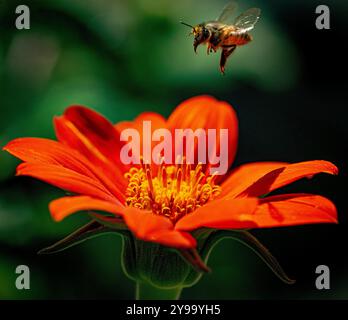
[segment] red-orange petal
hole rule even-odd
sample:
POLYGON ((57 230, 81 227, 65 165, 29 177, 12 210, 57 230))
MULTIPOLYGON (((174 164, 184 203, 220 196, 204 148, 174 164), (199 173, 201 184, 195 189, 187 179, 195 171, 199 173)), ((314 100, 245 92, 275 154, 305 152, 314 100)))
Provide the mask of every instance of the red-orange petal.
POLYGON ((104 187, 101 183, 94 179, 58 165, 52 165, 28 163, 22 163, 17 168, 17 175, 21 175, 30 176, 48 183, 65 190, 78 194, 86 195, 114 202, 119 203, 118 199, 104 187))
POLYGON ((121 146, 119 134, 110 122, 100 114, 88 108, 80 106, 72 106, 67 108, 63 115, 54 119, 56 135, 58 140, 77 150, 94 163, 102 168, 104 172, 112 177, 120 190, 124 190, 127 184, 122 174, 126 171, 124 166, 120 159, 120 152, 121 146))
POLYGON ((133 129, 137 129, 140 135, 142 135, 143 131, 143 122, 146 121, 151 121, 151 125, 152 129, 156 130, 157 129, 167 128, 166 119, 161 115, 157 113, 153 112, 144 112, 140 114, 132 121, 121 121, 115 124, 114 126, 116 130, 117 130, 119 134, 125 129, 131 128, 133 129))
POLYGON ((259 228, 277 227, 319 223, 337 223, 337 212, 334 204, 326 198, 318 195, 306 194, 286 194, 283 195, 267 197, 261 200, 260 204, 253 215, 251 216, 259 228))
POLYGON ((167 128, 167 126, 166 119, 161 115, 157 113, 153 112, 143 112, 136 117, 134 121, 135 124, 139 129, 142 128, 143 122, 146 121, 151 121, 152 129, 156 130, 157 129, 162 129, 167 128))
POLYGON ((330 162, 321 160, 315 160, 313 161, 309 161, 291 164, 278 163, 252 163, 236 169, 231 175, 222 185, 222 196, 231 197, 258 197, 264 195, 281 187, 306 177, 311 177, 316 174, 320 173, 337 174, 338 170, 336 166, 330 162))
POLYGON ((251 228, 256 226, 252 218, 252 214, 256 209, 258 202, 258 198, 245 198, 241 199, 226 199, 214 200, 198 209, 192 213, 185 216, 178 221, 175 226, 175 229, 180 230, 193 230, 201 227, 205 227, 221 229, 238 229, 251 228))
MULTIPOLYGON (((143 149, 143 142, 148 140, 151 151, 149 155, 151 158, 151 164, 153 175, 157 174, 156 170, 157 166, 154 161, 160 161, 160 157, 152 158, 152 151, 154 147, 162 142, 153 141, 152 138, 154 131, 160 129, 167 129, 166 119, 158 113, 150 112, 143 112, 132 121, 122 121, 114 125, 115 129, 116 129, 120 135, 122 131, 126 129, 134 129, 138 131, 140 139, 140 145, 139 152, 134 155, 139 160, 142 155, 144 158, 143 149), (151 130, 149 131, 143 130, 144 121, 149 121, 151 124, 151 130)), ((138 150, 132 150, 136 152, 138 150)))
POLYGON ((120 206, 111 202, 101 200, 86 196, 74 196, 70 197, 64 197, 52 201, 49 206, 52 217, 56 221, 61 221, 66 217, 78 211, 95 210, 107 212, 122 216, 130 230, 133 232, 136 237, 142 240, 158 243, 167 246, 178 248, 194 248, 196 245, 196 240, 188 233, 175 230, 171 221, 163 216, 154 215, 152 212, 139 210, 139 209, 120 206))
POLYGON ((49 205, 49 208, 52 216, 55 221, 60 221, 70 215, 79 211, 92 210, 96 210, 100 211, 107 212, 117 215, 121 215, 123 211, 124 207, 111 202, 93 198, 88 196, 67 196, 69 197, 64 197, 51 201, 49 205))
MULTIPOLYGON (((217 100, 210 96, 198 96, 189 99, 181 103, 173 112, 170 116, 167 122, 169 128, 173 131, 176 129, 191 129, 194 131, 197 129, 216 129, 216 144, 217 154, 221 154, 222 151, 220 145, 220 129, 228 129, 228 167, 231 165, 234 159, 237 147, 238 137, 238 120, 235 112, 231 105, 226 102, 217 100)), ((198 143, 197 140, 195 146, 196 153, 197 153, 198 143)), ((195 160, 197 160, 197 155, 195 154, 195 160)))
POLYGON ((167 218, 155 215, 151 212, 143 211, 133 208, 128 208, 106 201, 101 200, 86 196, 73 196, 69 197, 64 197, 52 201, 49 206, 52 217, 56 221, 61 221, 66 217, 78 211, 93 210, 103 211, 122 216, 128 226, 135 236, 141 240, 155 242, 167 246, 178 248, 192 248, 196 246, 196 241, 190 234, 180 231, 174 230, 173 225, 167 218))
POLYGON ((125 208, 123 217, 127 225, 137 238, 146 241, 155 242, 167 246, 178 248, 194 248, 196 245, 196 240, 188 233, 177 230, 174 230, 174 226, 170 220, 162 216, 151 213, 153 212, 141 210, 134 208, 127 207, 125 208))
POLYGON ((232 198, 237 196, 248 188, 248 187, 256 182, 265 175, 270 172, 276 169, 283 168, 289 163, 281 162, 254 162, 245 164, 244 164, 232 170, 228 177, 222 184, 222 188, 221 197, 227 196, 232 198))
POLYGON ((124 201, 124 195, 116 186, 98 167, 93 164, 85 157, 75 150, 64 144, 53 140, 41 138, 19 138, 11 141, 3 148, 6 151, 25 162, 36 164, 43 164, 61 166, 100 182, 122 202, 124 201))

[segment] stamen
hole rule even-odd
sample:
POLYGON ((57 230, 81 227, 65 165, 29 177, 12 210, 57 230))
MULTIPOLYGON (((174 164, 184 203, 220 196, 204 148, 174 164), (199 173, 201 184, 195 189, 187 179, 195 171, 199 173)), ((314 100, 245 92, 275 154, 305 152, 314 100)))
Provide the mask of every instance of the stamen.
POLYGON ((221 192, 221 187, 215 184, 216 172, 212 175, 206 175, 203 171, 203 165, 200 163, 192 169, 192 164, 187 164, 184 157, 178 160, 176 165, 165 165, 163 156, 158 169, 157 175, 153 175, 150 164, 145 164, 141 158, 141 168, 132 168, 124 175, 128 181, 128 186, 126 190, 126 205, 132 207, 149 210, 156 214, 162 215, 174 221, 176 221, 186 214, 189 214, 218 196, 221 192))
POLYGON ((163 188, 167 188, 167 172, 165 167, 163 165, 162 170, 162 184, 163 188))
POLYGON ((149 187, 149 191, 151 196, 152 196, 153 199, 154 195, 154 190, 152 180, 151 170, 150 165, 147 164, 146 167, 146 176, 149 187))
POLYGON ((182 170, 180 167, 177 171, 177 193, 181 192, 180 191, 181 182, 182 176, 182 170))

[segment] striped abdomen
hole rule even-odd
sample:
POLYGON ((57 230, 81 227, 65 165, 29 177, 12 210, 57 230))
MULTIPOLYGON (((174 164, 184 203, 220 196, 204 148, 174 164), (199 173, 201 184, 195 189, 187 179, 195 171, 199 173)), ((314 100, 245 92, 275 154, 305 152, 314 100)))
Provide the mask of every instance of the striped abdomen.
POLYGON ((252 39, 251 35, 245 32, 244 33, 232 32, 231 32, 224 37, 223 42, 224 45, 234 45, 232 44, 239 45, 239 46, 242 45, 249 43, 252 39))

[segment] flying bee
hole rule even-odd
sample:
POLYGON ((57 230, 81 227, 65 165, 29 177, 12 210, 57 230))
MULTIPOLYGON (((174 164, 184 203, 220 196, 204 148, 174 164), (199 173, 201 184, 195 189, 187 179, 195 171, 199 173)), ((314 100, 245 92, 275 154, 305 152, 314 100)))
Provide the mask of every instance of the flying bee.
POLYGON ((190 34, 194 34, 194 44, 193 42, 194 51, 197 52, 197 47, 201 44, 207 44, 207 54, 214 51, 215 52, 221 47, 220 68, 221 73, 224 74, 227 60, 229 57, 235 50, 237 46, 244 45, 252 41, 252 36, 248 33, 252 30, 259 19, 261 12, 260 8, 250 8, 236 18, 232 24, 228 23, 230 19, 237 7, 237 2, 232 1, 226 5, 219 17, 215 21, 204 22, 194 26, 188 24, 182 21, 181 23, 193 29, 190 34))

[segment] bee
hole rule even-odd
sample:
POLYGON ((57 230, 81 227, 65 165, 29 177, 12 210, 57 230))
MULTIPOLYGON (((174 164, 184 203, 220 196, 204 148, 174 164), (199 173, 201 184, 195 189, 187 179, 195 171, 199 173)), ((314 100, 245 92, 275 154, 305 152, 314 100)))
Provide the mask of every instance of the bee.
POLYGON ((190 34, 194 34, 194 40, 193 44, 194 50, 197 54, 197 47, 201 44, 207 44, 207 54, 214 52, 221 48, 220 67, 221 74, 224 74, 227 60, 237 47, 244 45, 252 41, 252 36, 248 33, 252 30, 259 19, 262 11, 258 8, 250 8, 237 17, 232 24, 228 22, 237 8, 237 2, 232 1, 226 5, 218 18, 213 21, 204 22, 194 26, 181 21, 182 24, 191 28, 192 30, 190 34))

